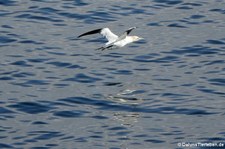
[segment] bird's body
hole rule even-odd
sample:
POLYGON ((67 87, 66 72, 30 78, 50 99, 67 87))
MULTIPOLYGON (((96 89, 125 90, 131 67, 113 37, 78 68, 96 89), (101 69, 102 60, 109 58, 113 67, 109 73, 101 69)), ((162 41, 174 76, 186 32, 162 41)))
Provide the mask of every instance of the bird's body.
POLYGON ((139 37, 135 36, 126 36, 125 38, 114 43, 114 45, 119 46, 117 47, 121 47, 125 46, 125 45, 133 42, 139 40, 139 37))
POLYGON ((126 31, 120 36, 115 35, 109 28, 105 28, 93 30, 82 34, 77 37, 79 38, 83 36, 99 33, 109 41, 105 44, 106 45, 100 48, 97 49, 101 50, 110 49, 116 46, 117 47, 122 47, 130 43, 137 41, 141 39, 144 39, 137 36, 128 36, 132 30, 136 28, 137 27, 133 27, 131 28, 130 28, 126 31))

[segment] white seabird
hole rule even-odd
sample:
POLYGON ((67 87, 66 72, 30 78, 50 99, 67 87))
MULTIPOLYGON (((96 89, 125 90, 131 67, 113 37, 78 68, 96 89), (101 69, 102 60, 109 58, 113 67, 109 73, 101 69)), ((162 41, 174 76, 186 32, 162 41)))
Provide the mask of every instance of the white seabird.
POLYGON ((82 34, 77 37, 79 38, 83 36, 99 33, 109 41, 105 44, 105 46, 99 48, 96 50, 100 50, 111 49, 115 47, 122 47, 130 43, 143 39, 143 38, 136 36, 128 36, 133 29, 137 28, 138 27, 134 27, 130 28, 124 32, 121 36, 118 36, 111 32, 112 31, 108 28, 103 28, 90 31, 82 34))

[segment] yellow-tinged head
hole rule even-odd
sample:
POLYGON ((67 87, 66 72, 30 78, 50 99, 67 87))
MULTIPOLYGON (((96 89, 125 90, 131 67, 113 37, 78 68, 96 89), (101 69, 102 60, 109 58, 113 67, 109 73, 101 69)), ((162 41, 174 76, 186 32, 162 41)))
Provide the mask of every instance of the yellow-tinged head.
POLYGON ((144 39, 143 38, 136 36, 131 36, 131 37, 134 43, 134 41, 137 41, 144 39))

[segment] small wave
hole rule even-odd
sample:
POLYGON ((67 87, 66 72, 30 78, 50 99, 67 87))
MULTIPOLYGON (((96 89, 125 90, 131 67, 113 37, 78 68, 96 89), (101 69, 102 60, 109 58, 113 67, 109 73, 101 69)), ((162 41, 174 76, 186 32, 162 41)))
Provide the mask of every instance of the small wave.
POLYGON ((48 105, 35 102, 20 102, 18 103, 7 106, 10 108, 13 108, 21 112, 24 112, 30 114, 37 114, 46 112, 52 109, 53 108, 48 105))

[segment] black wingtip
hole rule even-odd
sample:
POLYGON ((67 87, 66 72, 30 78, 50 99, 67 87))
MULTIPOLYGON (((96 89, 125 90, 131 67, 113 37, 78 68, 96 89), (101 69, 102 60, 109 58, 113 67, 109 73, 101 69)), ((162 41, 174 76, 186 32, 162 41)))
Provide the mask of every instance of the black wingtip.
POLYGON ((132 30, 138 28, 136 26, 134 27, 129 28, 126 32, 127 32, 127 35, 130 34, 130 33, 132 30))
POLYGON ((78 38, 82 37, 83 36, 94 34, 99 33, 101 32, 102 28, 100 29, 96 29, 82 34, 77 37, 78 38))
POLYGON ((79 38, 83 36, 84 35, 81 35, 77 36, 77 38, 79 38))

